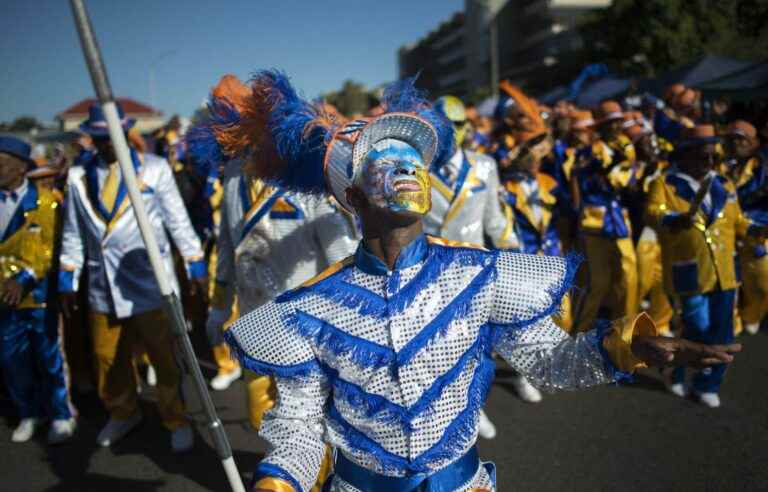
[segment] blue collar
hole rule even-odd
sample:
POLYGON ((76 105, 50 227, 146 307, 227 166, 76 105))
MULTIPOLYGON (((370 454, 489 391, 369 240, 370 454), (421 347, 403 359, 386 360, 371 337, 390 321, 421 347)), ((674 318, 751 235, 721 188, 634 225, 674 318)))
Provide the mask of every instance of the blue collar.
POLYGON ((38 198, 39 194, 36 185, 30 181, 28 183, 26 192, 22 198, 15 212, 5 230, 0 241, 4 242, 18 230, 25 223, 25 213, 32 210, 36 209, 38 205, 38 198))
MULTIPOLYGON (((424 260, 425 259, 429 248, 425 235, 421 234, 405 247, 401 250, 395 263, 394 270, 401 270, 412 266, 424 260)), ((389 273, 387 265, 380 259, 365 248, 364 241, 361 241, 354 255, 354 262, 357 267, 364 272, 371 275, 385 275, 389 273)))

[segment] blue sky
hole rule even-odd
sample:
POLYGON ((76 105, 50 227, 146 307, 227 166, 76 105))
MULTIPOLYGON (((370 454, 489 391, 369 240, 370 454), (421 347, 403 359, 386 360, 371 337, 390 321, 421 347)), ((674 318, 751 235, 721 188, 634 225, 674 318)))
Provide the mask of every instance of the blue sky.
MULTIPOLYGON (((417 40, 455 12, 463 9, 463 0, 144 0, 86 0, 115 94, 150 103, 150 71, 154 72, 156 106, 167 114, 190 115, 222 74, 233 73, 244 78, 258 68, 281 68, 289 74, 297 87, 308 97, 339 88, 344 80, 350 78, 370 86, 395 79, 397 72, 396 52, 399 46, 417 40)), ((52 121, 55 114, 78 101, 93 94, 69 7, 66 0, 3 0, 0 24, 0 63, 3 67, 0 83, 0 121, 9 121, 21 115, 32 115, 44 121, 52 121)))

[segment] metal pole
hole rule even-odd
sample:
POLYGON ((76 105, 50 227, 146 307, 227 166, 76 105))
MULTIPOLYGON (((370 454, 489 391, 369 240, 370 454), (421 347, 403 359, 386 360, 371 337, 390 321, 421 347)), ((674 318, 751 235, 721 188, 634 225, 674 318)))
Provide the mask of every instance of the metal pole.
POLYGON ((492 14, 489 24, 489 32, 490 44, 489 48, 490 52, 490 85, 492 97, 497 97, 499 93, 499 61, 498 44, 497 21, 497 15, 492 14))
POLYGON ((93 84, 107 121, 111 139, 117 155, 123 179, 126 185, 129 197, 165 306, 174 334, 178 339, 186 369, 192 376, 207 419, 213 441, 231 488, 232 492, 246 492, 233 457, 231 447, 209 394, 187 332, 180 301, 174 292, 169 279, 171 272, 166 271, 140 194, 127 143, 122 128, 106 71, 83 0, 70 0, 76 26, 93 84))

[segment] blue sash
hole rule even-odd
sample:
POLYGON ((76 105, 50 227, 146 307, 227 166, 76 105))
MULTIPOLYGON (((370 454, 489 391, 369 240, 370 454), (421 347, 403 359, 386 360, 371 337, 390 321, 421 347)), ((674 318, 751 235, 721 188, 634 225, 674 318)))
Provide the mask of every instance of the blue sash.
MULTIPOLYGON (((334 472, 340 478, 358 489, 367 492, 453 492, 471 480, 477 472, 480 463, 476 447, 473 446, 464 456, 442 469, 432 474, 421 473, 402 477, 393 477, 381 475, 360 466, 347 459, 341 452, 337 453, 334 472)), ((327 484, 331 484, 332 478, 328 478, 327 484)))

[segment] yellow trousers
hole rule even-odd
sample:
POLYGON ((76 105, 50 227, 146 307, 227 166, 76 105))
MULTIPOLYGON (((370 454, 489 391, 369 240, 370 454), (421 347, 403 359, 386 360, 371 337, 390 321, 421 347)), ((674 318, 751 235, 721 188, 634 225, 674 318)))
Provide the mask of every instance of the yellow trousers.
POLYGON ((150 360, 157 373, 157 384, 156 389, 159 413, 165 427, 172 430, 189 424, 184 414, 185 408, 180 396, 180 370, 174 357, 173 338, 167 318, 161 310, 155 310, 123 319, 102 313, 90 312, 91 331, 94 349, 98 394, 113 419, 126 420, 138 411, 137 383, 133 363, 134 348, 139 342, 145 347, 150 360))
MULTIPOLYGON (((236 370, 239 366, 238 362, 232 355, 228 345, 223 343, 212 347, 213 356, 218 368, 218 374, 228 374, 236 370)), ((228 320, 224 324, 223 329, 225 330, 239 318, 239 311, 237 303, 234 301, 231 314, 228 320)))
POLYGON ((637 293, 637 261, 634 246, 631 238, 612 239, 594 235, 584 234, 582 238, 587 261, 588 275, 588 286, 586 296, 581 306, 575 331, 581 332, 591 329, 600 309, 604 305, 610 308, 610 319, 616 319, 636 314, 638 306, 637 293))
POLYGON ((658 241, 645 240, 641 239, 637 244, 636 251, 638 270, 638 303, 648 297, 650 305, 648 313, 654 321, 660 333, 669 333, 671 320, 673 316, 673 310, 663 286, 661 255, 661 249, 658 241))
POLYGON ((741 318, 746 324, 760 323, 768 314, 768 255, 756 259, 754 253, 754 244, 749 242, 740 250, 740 263, 742 275, 742 287, 741 318))

